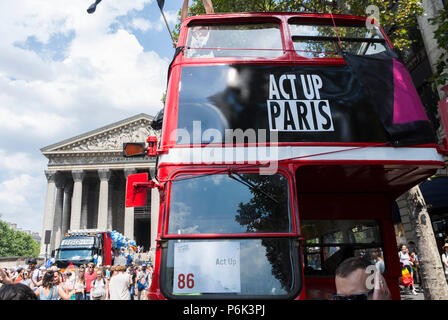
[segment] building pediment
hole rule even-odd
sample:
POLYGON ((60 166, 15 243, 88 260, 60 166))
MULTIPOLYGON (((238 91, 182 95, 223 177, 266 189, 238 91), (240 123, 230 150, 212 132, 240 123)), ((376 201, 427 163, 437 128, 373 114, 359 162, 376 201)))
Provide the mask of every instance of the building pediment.
POLYGON ((145 142, 149 135, 157 135, 151 126, 152 117, 146 114, 140 114, 135 116, 109 125, 54 144, 41 149, 42 153, 47 157, 61 155, 72 155, 81 153, 85 154, 112 153, 121 153, 123 149, 123 143, 130 142, 145 142))

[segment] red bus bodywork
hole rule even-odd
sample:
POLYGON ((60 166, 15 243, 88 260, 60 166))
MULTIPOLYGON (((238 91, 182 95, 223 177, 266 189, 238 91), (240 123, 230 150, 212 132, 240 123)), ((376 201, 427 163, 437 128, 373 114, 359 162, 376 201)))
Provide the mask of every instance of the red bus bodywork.
MULTIPOLYGON (((392 207, 396 198, 413 186, 423 181, 445 165, 438 152, 436 144, 414 145, 396 149, 387 143, 369 142, 309 142, 303 141, 279 142, 277 146, 281 151, 277 160, 279 172, 283 172, 289 183, 292 229, 290 233, 187 234, 183 235, 169 234, 168 229, 171 185, 170 181, 179 173, 202 174, 222 169, 230 165, 234 168, 238 165, 224 162, 212 164, 202 161, 190 161, 188 156, 207 147, 246 148, 259 147, 259 144, 244 143, 240 145, 207 144, 201 143, 176 145, 176 136, 172 135, 178 127, 179 100, 183 68, 191 67, 233 65, 282 67, 289 66, 345 66, 344 58, 337 57, 309 58, 299 55, 295 50, 288 24, 291 20, 318 23, 356 25, 365 23, 366 18, 343 15, 278 13, 245 13, 241 14, 219 14, 191 17, 183 22, 177 47, 186 47, 189 26, 201 24, 216 25, 234 23, 273 22, 279 24, 284 53, 276 58, 241 58, 237 57, 187 58, 182 52, 176 56, 170 67, 161 139, 158 150, 159 159, 157 171, 160 191, 160 201, 155 268, 149 294, 149 299, 167 299, 161 290, 160 277, 163 266, 162 251, 168 239, 230 239, 272 237, 288 237, 300 240, 299 257, 303 257, 304 244, 301 228, 302 220, 360 220, 365 219, 377 221, 380 229, 386 272, 384 276, 394 299, 400 299, 398 282, 401 274, 392 218, 392 207), (289 156, 281 156, 289 152, 289 156)), ((334 276, 307 276, 304 272, 304 262, 300 260, 301 285, 294 299, 331 299, 335 291, 334 276)), ((239 165, 249 171, 256 167, 256 162, 249 167, 244 163, 239 165)), ((380 29, 388 45, 392 47, 384 32, 380 29)))

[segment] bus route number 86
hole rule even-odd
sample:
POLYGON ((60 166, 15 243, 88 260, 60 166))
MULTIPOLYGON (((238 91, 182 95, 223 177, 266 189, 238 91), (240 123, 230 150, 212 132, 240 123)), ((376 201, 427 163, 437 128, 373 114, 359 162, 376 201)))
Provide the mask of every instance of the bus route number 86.
POLYGON ((194 275, 191 273, 187 274, 187 276, 186 276, 182 273, 178 275, 178 288, 180 289, 184 289, 185 287, 185 285, 188 289, 192 289, 194 286, 194 275))

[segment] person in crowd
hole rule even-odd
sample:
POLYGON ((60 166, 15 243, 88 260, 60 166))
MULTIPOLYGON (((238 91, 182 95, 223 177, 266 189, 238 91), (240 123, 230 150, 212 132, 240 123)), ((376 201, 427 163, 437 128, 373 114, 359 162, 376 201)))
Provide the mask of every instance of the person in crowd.
POLYGON ((22 273, 24 269, 22 267, 18 267, 16 270, 14 275, 12 279, 13 279, 14 283, 19 283, 21 282, 23 278, 22 277, 22 273))
POLYGON ((337 268, 335 272, 336 276, 335 277, 336 293, 333 297, 334 300, 391 300, 391 295, 389 289, 387 286, 386 282, 380 272, 374 268, 374 279, 373 288, 367 288, 371 282, 369 278, 372 274, 368 267, 373 266, 372 263, 365 258, 359 257, 352 257, 343 261, 337 268))
POLYGON ((111 275, 111 268, 108 264, 108 266, 106 266, 105 271, 105 276, 106 280, 108 280, 109 282, 111 275))
POLYGON ((13 284, 13 282, 9 275, 7 271, 8 270, 1 267, 0 268, 0 283, 5 284, 13 284))
POLYGON ((385 270, 385 265, 384 263, 382 250, 379 248, 375 249, 373 249, 372 253, 371 251, 372 264, 374 264, 377 269, 382 273, 380 274, 384 274, 385 270))
POLYGON ((408 244, 408 248, 409 252, 416 252, 417 254, 417 249, 416 245, 414 241, 409 241, 408 244))
POLYGON ((90 300, 90 295, 91 285, 92 281, 96 278, 96 274, 94 270, 94 265, 93 263, 89 263, 85 272, 85 287, 86 285, 85 292, 85 300, 90 300))
POLYGON ((419 259, 416 251, 412 251, 410 254, 411 258, 411 260, 413 264, 412 269, 413 267, 413 271, 414 279, 413 277, 414 283, 420 284, 420 276, 419 259))
POLYGON ((75 275, 69 270, 68 270, 63 273, 63 277, 64 289, 67 293, 75 289, 75 275))
POLYGON ((34 258, 30 258, 28 261, 28 268, 31 275, 32 281, 37 283, 38 282, 43 279, 40 279, 38 278, 43 276, 42 271, 37 268, 36 269, 37 264, 37 260, 34 258))
MULTIPOLYGON (((137 270, 137 299, 140 300, 141 300, 142 292, 145 293, 147 289, 147 279, 146 266, 145 264, 140 267, 138 267, 137 270)), ((145 296, 145 295, 146 294, 142 295, 145 296)))
POLYGON ((448 243, 445 243, 443 247, 442 248, 443 251, 442 256, 442 261, 444 269, 445 277, 448 284, 448 243))
POLYGON ((75 293, 75 300, 85 300, 85 270, 84 268, 80 268, 78 271, 78 275, 75 282, 75 289, 74 287, 75 293))
POLYGON ((19 283, 23 284, 31 288, 35 287, 34 286, 31 279, 32 275, 30 274, 29 270, 25 269, 22 272, 22 279, 19 283))
POLYGON ((402 265, 402 270, 407 269, 410 275, 412 282, 411 280, 408 284, 404 285, 406 291, 412 290, 411 291, 413 295, 417 295, 418 294, 415 290, 413 283, 413 267, 412 269, 413 264, 409 251, 406 245, 402 244, 401 243, 400 248, 400 249, 398 253, 400 261, 401 267, 402 265))
POLYGON ((72 295, 74 294, 74 291, 66 293, 63 289, 58 283, 58 276, 57 272, 51 271, 47 271, 44 276, 42 282, 42 286, 35 291, 35 295, 41 300, 59 300, 60 297, 64 300, 70 300, 72 295))
POLYGON ((15 284, 4 284, 0 289, 0 300, 39 300, 38 296, 36 296, 32 289, 28 286, 22 283, 19 283, 15 284))
POLYGON ((91 286, 91 294, 90 296, 91 300, 105 300, 107 296, 107 282, 105 279, 101 270, 97 270, 96 273, 96 278, 92 281, 91 286))
POLYGON ((110 300, 130 300, 129 288, 130 282, 130 278, 126 271, 126 266, 116 266, 115 271, 112 275, 109 285, 109 294, 110 300))
POLYGON ((135 293, 136 279, 137 276, 136 271, 132 265, 131 263, 127 269, 127 271, 130 277, 130 287, 129 285, 130 300, 134 300, 135 293))

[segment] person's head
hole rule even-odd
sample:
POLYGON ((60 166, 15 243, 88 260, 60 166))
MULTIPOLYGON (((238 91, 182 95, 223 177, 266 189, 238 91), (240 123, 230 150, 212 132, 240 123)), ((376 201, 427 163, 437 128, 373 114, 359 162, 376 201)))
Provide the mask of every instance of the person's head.
POLYGON ((60 275, 59 271, 55 271, 53 272, 54 276, 54 282, 56 285, 60 284, 62 280, 61 277, 61 273, 60 275))
POLYGON ((353 257, 345 260, 336 268, 335 274, 336 294, 334 295, 334 299, 339 300, 363 300, 372 299, 373 290, 369 290, 367 287, 370 273, 365 270, 372 265, 371 262, 364 258, 358 257, 353 257))
POLYGON ((124 272, 126 271, 126 267, 122 265, 117 266, 115 269, 117 272, 124 272))
POLYGON ((35 258, 30 258, 28 261, 28 265, 31 270, 34 270, 37 264, 37 262, 35 258))
POLYGON ((5 284, 1 287, 0 288, 0 300, 39 300, 31 288, 26 285, 19 283, 17 284, 5 284))
POLYGON ((94 265, 93 263, 89 263, 87 266, 87 271, 90 275, 91 274, 94 272, 94 265))
POLYGON ((443 247, 441 248, 446 252, 448 252, 448 243, 445 243, 443 247))
POLYGON ((30 275, 29 271, 25 269, 25 270, 22 271, 22 277, 23 279, 27 279, 31 276, 30 275))
POLYGON ((54 286, 55 284, 55 272, 51 271, 47 271, 44 275, 42 281, 42 286, 45 288, 50 288, 54 286))
POLYGON ((401 244, 399 248, 399 249, 402 253, 406 253, 407 251, 407 246, 405 244, 401 244))
POLYGON ((373 250, 372 252, 372 256, 375 260, 379 261, 377 260, 382 260, 382 254, 383 256, 382 250, 378 248, 378 249, 373 250))
POLYGON ((103 274, 101 270, 97 270, 96 273, 96 277, 97 279, 101 279, 103 276, 103 274))

